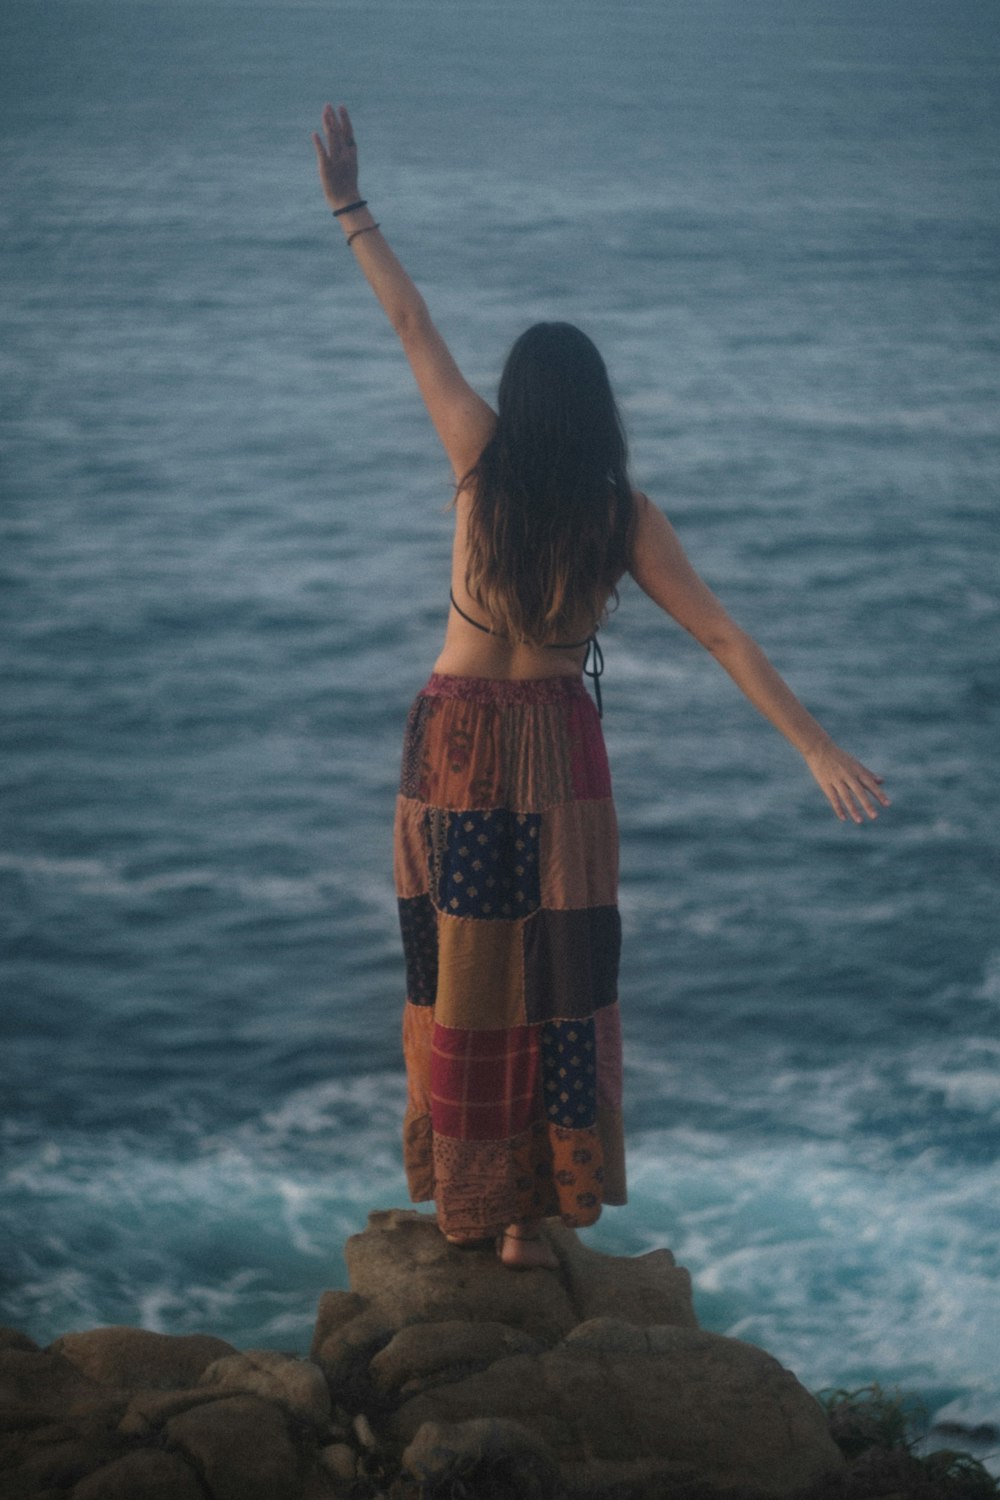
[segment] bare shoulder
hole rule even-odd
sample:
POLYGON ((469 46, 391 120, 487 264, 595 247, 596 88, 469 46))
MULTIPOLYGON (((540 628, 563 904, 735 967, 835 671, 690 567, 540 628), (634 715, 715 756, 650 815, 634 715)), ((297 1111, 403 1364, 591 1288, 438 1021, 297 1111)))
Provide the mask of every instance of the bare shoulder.
POLYGON ((651 506, 652 502, 644 491, 633 487, 631 491, 633 510, 633 525, 636 530, 645 513, 651 506))
POLYGON ((648 558, 649 549, 662 550, 665 544, 669 547, 672 542, 679 547, 679 540, 663 512, 650 498, 645 491, 633 489, 632 547, 633 571, 642 567, 644 558, 648 558))

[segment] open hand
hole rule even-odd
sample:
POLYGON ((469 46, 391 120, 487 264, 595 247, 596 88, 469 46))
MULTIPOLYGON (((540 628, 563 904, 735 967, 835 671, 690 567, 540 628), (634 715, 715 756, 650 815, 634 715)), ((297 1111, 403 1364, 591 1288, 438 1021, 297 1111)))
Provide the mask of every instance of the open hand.
POLYGON ((878 815, 874 801, 886 807, 890 806, 890 801, 881 788, 883 778, 872 772, 831 740, 827 740, 813 751, 806 753, 805 758, 811 772, 830 803, 838 819, 844 821, 849 818, 857 824, 863 823, 862 810, 873 821, 878 815))
POLYGON ((324 108, 322 118, 325 142, 317 132, 312 134, 323 192, 327 202, 332 210, 343 207, 359 198, 357 149, 348 110, 342 105, 336 110, 328 103, 324 108))

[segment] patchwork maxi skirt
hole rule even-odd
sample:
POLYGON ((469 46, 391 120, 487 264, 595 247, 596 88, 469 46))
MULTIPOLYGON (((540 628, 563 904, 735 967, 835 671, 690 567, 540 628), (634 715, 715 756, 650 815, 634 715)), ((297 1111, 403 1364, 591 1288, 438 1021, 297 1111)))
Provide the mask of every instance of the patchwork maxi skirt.
POLYGON ((606 753, 597 710, 579 677, 505 681, 434 674, 410 708, 395 825, 394 862, 407 980, 403 1035, 408 1087, 403 1153, 412 1201, 434 1201, 441 1230, 460 1238, 490 1237, 509 1224, 558 1215, 572 1227, 593 1223, 604 1205, 625 1203, 618 978, 620 924, 617 906, 618 834, 606 753))

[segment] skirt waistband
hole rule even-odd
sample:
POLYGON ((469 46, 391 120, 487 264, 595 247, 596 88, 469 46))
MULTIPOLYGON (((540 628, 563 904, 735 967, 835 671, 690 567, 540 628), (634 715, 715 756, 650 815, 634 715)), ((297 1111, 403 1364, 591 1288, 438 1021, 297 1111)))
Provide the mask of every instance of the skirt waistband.
POLYGON ((488 705, 508 706, 513 704, 546 705, 572 702, 581 699, 592 702, 581 676, 559 675, 540 678, 497 679, 432 673, 426 685, 421 691, 421 696, 457 699, 488 705))

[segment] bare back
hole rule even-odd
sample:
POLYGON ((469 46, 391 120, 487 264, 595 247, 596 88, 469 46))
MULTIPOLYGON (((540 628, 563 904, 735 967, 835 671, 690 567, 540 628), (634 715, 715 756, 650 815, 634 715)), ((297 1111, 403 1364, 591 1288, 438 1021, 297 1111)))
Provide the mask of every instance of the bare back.
POLYGON ((488 678, 501 680, 536 679, 558 676, 579 677, 586 654, 586 639, 594 632, 595 620, 582 618, 567 629, 568 638, 583 643, 577 648, 531 646, 510 641, 503 636, 490 633, 490 625, 481 607, 469 594, 465 584, 467 568, 467 538, 472 499, 467 491, 461 491, 456 502, 456 521, 452 556, 451 588, 461 610, 485 626, 485 630, 470 623, 454 608, 450 607, 443 649, 434 664, 434 672, 451 675, 488 678))

